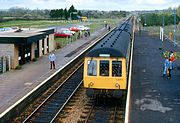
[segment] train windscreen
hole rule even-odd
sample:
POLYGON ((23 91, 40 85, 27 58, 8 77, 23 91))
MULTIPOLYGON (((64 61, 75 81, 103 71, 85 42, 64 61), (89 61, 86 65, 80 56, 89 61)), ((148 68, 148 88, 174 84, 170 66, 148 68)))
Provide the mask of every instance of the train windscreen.
POLYGON ((96 76, 97 74, 97 61, 95 60, 89 60, 88 63, 88 73, 86 73, 90 76, 96 76))
POLYGON ((107 60, 101 60, 100 63, 100 76, 109 76, 109 61, 107 60))

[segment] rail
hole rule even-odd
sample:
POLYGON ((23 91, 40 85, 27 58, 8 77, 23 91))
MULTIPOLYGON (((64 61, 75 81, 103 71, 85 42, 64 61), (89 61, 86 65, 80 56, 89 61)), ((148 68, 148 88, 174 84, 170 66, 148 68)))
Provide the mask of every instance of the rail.
MULTIPOLYGON (((39 114, 39 116, 42 112, 41 111, 42 108, 46 108, 48 111, 48 107, 50 111, 53 106, 53 108, 54 112, 52 112, 56 115, 52 116, 51 111, 50 113, 51 119, 44 118, 43 122, 53 122, 56 117, 68 101, 73 95, 76 91, 78 87, 82 84, 82 80, 79 83, 78 80, 79 82, 78 78, 76 82, 72 83, 72 79, 76 74, 78 72, 82 74, 82 73, 78 71, 82 68, 79 67, 82 67, 82 63, 81 66, 78 67, 64 82, 54 90, 52 94, 47 97, 31 114, 22 122, 24 123, 30 121, 33 116, 36 117, 35 115, 39 114), (73 92, 70 94, 71 93, 66 92, 67 95, 66 95, 62 93, 59 92, 66 91, 71 91, 73 87, 73 92), (60 98, 64 98, 64 97, 68 97, 65 101, 65 99, 64 100, 60 100, 60 98), (56 101, 59 103, 54 106, 54 102, 56 101), (56 108, 59 108, 59 110, 54 109, 56 108), (55 98, 57 100, 52 100, 55 98), (69 97, 69 93, 70 95, 69 97), (74 84, 76 85, 73 85, 74 84), (63 102, 64 101, 66 102, 63 102), (48 103, 50 104, 47 104, 48 103)), ((46 115, 48 116, 47 114, 49 113, 47 110, 46 114, 47 113, 46 115)), ((81 78, 83 77, 79 78, 80 79, 83 79, 81 78)), ((43 119, 42 117, 41 121, 43 119)), ((37 119, 39 118, 34 118, 37 119)), ((37 117, 39 117, 38 115, 37 117)))

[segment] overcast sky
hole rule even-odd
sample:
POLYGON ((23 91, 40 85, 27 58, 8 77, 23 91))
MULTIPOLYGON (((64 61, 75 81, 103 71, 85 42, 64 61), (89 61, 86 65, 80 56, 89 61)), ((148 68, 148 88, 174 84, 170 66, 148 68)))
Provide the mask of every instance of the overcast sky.
POLYGON ((8 9, 11 7, 15 7, 15 6, 32 9, 54 9, 65 8, 70 9, 68 8, 72 5, 74 5, 75 8, 79 10, 103 10, 107 11, 112 10, 125 10, 129 11, 136 10, 159 10, 166 9, 170 7, 174 8, 180 5, 180 0, 0 0, 0 9, 8 9))

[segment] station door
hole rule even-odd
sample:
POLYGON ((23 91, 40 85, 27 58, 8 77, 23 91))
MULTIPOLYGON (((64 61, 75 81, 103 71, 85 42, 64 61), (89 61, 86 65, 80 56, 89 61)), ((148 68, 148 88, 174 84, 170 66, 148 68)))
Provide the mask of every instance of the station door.
POLYGON ((22 65, 26 63, 27 62, 31 61, 31 44, 27 44, 29 45, 19 45, 19 56, 18 61, 19 59, 19 65, 22 65))

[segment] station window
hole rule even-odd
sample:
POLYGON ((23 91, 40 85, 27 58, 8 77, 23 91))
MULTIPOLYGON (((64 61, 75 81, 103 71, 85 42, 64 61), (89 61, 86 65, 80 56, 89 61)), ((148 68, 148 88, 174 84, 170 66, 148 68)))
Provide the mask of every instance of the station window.
POLYGON ((117 77, 122 76, 122 61, 112 61, 112 76, 117 77))
POLYGON ((107 60, 101 60, 100 63, 100 76, 109 76, 109 61, 107 60))
POLYGON ((97 61, 95 60, 89 60, 88 63, 88 75, 91 76, 96 76, 97 74, 97 61))

